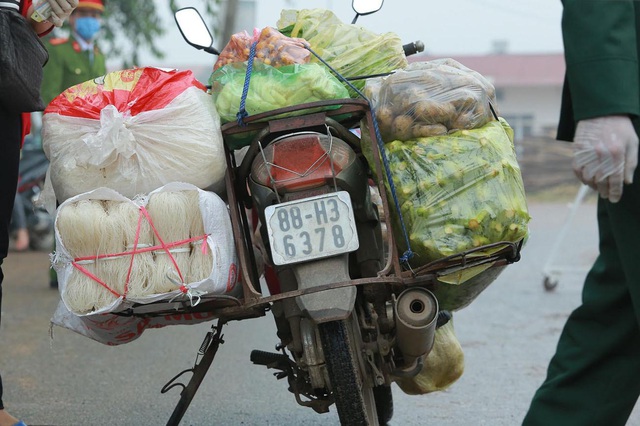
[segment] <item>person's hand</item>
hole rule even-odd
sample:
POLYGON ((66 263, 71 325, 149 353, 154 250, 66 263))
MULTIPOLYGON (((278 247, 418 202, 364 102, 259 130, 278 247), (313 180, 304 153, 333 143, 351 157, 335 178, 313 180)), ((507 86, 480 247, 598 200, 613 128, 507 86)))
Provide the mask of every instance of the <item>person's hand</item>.
POLYGON ((62 27, 64 22, 71 14, 78 4, 78 0, 47 0, 51 7, 51 15, 47 20, 57 27, 62 27))
POLYGON ((577 125, 573 145, 573 169, 577 177, 585 184, 598 191, 600 196, 614 203, 620 200, 623 190, 623 183, 632 183, 634 172, 638 162, 638 138, 630 118, 622 115, 612 115, 588 119, 580 120, 577 125))

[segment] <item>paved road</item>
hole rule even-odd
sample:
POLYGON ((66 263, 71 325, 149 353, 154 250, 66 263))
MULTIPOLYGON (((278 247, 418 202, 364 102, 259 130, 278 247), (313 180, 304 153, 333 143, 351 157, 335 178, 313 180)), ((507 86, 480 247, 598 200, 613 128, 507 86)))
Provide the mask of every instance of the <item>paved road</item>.
MULTIPOLYGON (((5 264, 5 287, 0 358, 0 366, 5 382, 5 403, 31 425, 112 425, 154 426, 165 424, 178 400, 178 390, 162 395, 159 390, 176 373, 193 365, 196 352, 210 324, 183 326, 147 331, 138 340, 122 346, 108 347, 56 326, 50 338, 49 321, 57 303, 58 293, 47 288, 48 258, 44 253, 10 254, 5 264)), ((569 213, 567 204, 531 204, 531 235, 520 262, 511 266, 470 306, 456 314, 455 327, 466 356, 465 375, 446 392, 410 398, 394 386, 395 414, 392 425, 510 426, 519 425, 534 391, 544 377, 547 363, 553 352, 562 324, 569 313, 579 302, 582 280, 596 253, 595 209, 593 204, 582 205, 562 247, 563 257, 554 263, 566 270, 554 292, 545 292, 542 286, 543 271, 550 248, 569 213)), ((270 372, 249 362, 250 349, 271 350, 276 342, 271 317, 228 324, 225 328, 225 342, 183 420, 182 425, 337 425, 336 413, 320 415, 297 405, 283 382, 274 380, 270 372)), ((640 424, 640 414, 637 409, 629 424, 640 424)))

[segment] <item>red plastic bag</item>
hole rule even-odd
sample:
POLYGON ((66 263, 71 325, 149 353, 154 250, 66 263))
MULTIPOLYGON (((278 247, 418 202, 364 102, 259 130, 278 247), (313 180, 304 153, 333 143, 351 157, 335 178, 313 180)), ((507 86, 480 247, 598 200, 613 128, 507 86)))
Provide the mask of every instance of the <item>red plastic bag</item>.
POLYGON ((151 67, 144 67, 116 71, 89 81, 70 87, 52 100, 45 110, 45 114, 50 113, 57 113, 61 115, 94 119, 99 119, 102 109, 108 105, 114 105, 118 111, 134 116, 141 112, 162 109, 187 89, 191 87, 197 87, 206 93, 206 87, 196 79, 191 71, 168 70, 151 67))

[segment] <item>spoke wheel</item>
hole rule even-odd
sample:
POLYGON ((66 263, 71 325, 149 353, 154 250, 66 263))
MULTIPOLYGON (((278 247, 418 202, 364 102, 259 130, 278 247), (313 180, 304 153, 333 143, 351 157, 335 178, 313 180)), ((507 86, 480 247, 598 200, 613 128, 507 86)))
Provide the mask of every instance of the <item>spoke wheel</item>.
POLYGON ((326 365, 334 399, 341 425, 345 426, 368 425, 379 425, 376 407, 376 399, 374 393, 374 388, 366 383, 361 374, 362 369, 358 361, 356 341, 349 332, 348 322, 353 321, 353 315, 348 321, 336 321, 320 324, 319 329, 326 365))

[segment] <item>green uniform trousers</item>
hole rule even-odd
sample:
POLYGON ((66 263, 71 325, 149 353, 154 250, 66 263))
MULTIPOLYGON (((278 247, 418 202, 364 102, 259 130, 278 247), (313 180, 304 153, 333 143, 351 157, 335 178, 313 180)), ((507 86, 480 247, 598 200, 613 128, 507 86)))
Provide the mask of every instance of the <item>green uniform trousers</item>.
POLYGON ((622 200, 615 204, 600 199, 598 203, 599 245, 600 253, 585 281, 582 296, 582 304, 570 315, 560 337, 556 353, 549 364, 547 378, 535 395, 523 423, 524 426, 624 426, 640 394, 640 174, 637 169, 633 185, 625 185, 622 200))

